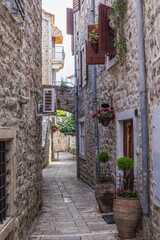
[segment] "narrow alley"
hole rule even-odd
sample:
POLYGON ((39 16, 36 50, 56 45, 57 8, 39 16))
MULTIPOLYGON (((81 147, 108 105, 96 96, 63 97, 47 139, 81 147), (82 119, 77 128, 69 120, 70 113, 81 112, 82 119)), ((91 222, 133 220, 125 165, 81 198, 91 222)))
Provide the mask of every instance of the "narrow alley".
POLYGON ((112 240, 119 239, 117 236, 117 229, 115 224, 107 224, 102 218, 100 213, 99 213, 97 204, 94 197, 94 193, 81 182, 82 181, 77 180, 76 173, 76 162, 72 155, 68 153, 60 153, 60 161, 56 161, 51 164, 43 170, 43 184, 42 193, 43 197, 42 204, 42 212, 32 231, 30 235, 29 240, 105 240, 112 240))

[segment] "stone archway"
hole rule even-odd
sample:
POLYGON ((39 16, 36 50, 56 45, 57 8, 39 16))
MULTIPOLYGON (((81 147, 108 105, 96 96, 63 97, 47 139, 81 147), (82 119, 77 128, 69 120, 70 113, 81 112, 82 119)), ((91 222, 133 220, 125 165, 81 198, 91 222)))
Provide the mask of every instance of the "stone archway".
POLYGON ((69 87, 63 91, 62 92, 62 88, 58 86, 54 86, 55 91, 56 89, 57 101, 57 108, 58 110, 62 110, 75 114, 75 96, 74 87, 69 87))

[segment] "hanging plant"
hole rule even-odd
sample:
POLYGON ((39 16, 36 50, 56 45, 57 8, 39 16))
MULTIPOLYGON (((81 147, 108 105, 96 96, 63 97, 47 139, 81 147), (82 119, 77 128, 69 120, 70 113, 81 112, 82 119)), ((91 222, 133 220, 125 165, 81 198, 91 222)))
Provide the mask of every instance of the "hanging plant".
MULTIPOLYGON (((127 9, 127 5, 126 0, 114 0, 111 7, 110 16, 110 26, 116 30, 116 36, 114 39, 114 46, 116 49, 116 62, 114 63, 119 63, 122 65, 124 62, 124 58, 126 51, 127 53, 126 40, 124 36, 122 25, 126 10, 127 9)), ((110 54, 109 55, 110 57, 110 54)))
POLYGON ((89 36, 88 41, 90 42, 93 49, 95 53, 98 53, 98 41, 99 37, 98 30, 98 24, 94 24, 95 27, 93 28, 91 32, 89 32, 89 36))

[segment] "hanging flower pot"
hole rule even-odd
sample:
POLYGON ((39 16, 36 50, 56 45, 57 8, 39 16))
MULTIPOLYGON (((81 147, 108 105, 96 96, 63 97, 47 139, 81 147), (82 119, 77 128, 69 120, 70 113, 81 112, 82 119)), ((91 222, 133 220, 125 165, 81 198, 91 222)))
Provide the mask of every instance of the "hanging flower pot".
POLYGON ((108 126, 110 121, 115 119, 114 108, 111 106, 110 108, 106 108, 101 110, 97 110, 99 111, 91 117, 93 118, 98 117, 96 118, 100 121, 98 122, 103 124, 102 125, 106 127, 107 126, 108 126))
POLYGON ((98 42, 94 41, 96 42, 92 42, 91 45, 92 48, 97 55, 98 51, 98 42))
POLYGON ((105 119, 102 121, 102 125, 106 127, 107 126, 109 125, 109 120, 105 119))

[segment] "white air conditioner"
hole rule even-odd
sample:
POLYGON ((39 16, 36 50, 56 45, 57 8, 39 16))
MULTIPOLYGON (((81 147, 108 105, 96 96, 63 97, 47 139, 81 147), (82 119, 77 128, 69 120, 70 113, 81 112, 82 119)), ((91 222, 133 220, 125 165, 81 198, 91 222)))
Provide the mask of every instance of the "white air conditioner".
POLYGON ((57 105, 56 97, 56 93, 55 89, 51 88, 43 88, 43 104, 39 103, 36 103, 35 101, 35 113, 37 118, 41 117, 42 116, 49 116, 56 115, 57 105))
POLYGON ((43 91, 43 112, 46 113, 52 113, 56 112, 56 93, 55 89, 51 88, 44 88, 43 91))

